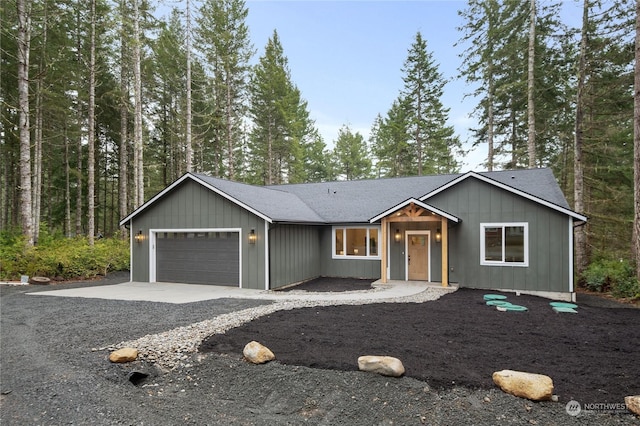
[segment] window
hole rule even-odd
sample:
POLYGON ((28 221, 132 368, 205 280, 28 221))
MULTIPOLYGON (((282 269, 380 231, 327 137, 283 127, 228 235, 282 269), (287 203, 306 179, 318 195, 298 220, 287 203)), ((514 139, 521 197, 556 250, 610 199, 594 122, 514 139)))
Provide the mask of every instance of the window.
POLYGON ((483 223, 481 226, 481 265, 499 265, 522 266, 528 266, 528 223, 483 223))
POLYGON ((347 258, 351 257, 372 258, 379 259, 379 228, 375 227, 333 227, 333 258, 347 258))

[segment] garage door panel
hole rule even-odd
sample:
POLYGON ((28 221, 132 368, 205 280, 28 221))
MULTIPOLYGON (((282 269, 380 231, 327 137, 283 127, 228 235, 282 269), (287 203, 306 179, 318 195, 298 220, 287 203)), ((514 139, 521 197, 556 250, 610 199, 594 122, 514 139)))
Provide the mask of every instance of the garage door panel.
POLYGON ((209 232, 207 233, 170 233, 158 234, 156 241, 156 280, 163 282, 176 282, 235 286, 239 286, 239 233, 209 232))

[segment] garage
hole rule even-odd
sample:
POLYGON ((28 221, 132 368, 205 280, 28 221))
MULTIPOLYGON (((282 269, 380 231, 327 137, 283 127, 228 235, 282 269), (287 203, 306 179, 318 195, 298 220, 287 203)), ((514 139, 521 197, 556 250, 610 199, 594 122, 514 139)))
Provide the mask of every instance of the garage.
POLYGON ((232 231, 161 232, 155 232, 156 282, 167 282, 229 286, 238 287, 240 282, 240 232, 232 231))

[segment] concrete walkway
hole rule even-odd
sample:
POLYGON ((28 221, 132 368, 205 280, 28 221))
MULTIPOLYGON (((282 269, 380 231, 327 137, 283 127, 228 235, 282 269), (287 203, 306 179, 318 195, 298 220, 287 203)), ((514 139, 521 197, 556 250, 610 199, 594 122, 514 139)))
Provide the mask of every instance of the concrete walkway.
POLYGON ((50 296, 92 298, 116 300, 157 302, 178 304, 225 298, 268 300, 277 301, 300 300, 310 301, 319 300, 335 301, 360 300, 383 301, 387 299, 391 299, 416 295, 430 288, 440 289, 445 293, 455 291, 457 287, 444 288, 438 283, 431 283, 415 281, 393 281, 386 284, 375 282, 373 290, 366 290, 346 292, 321 292, 257 290, 223 286, 201 285, 173 283, 154 283, 128 282, 119 284, 27 293, 36 296, 50 296))

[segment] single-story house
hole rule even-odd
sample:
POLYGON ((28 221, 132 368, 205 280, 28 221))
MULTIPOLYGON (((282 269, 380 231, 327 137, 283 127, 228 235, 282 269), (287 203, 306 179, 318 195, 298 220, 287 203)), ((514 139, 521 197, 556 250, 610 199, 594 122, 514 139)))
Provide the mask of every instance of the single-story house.
POLYGON ((131 280, 141 282, 174 282, 231 286, 254 289, 275 289, 323 276, 379 279, 436 282, 446 286, 452 283, 462 287, 513 291, 565 299, 574 299, 573 230, 588 218, 570 209, 550 169, 504 171, 266 186, 255 186, 193 173, 186 173, 122 220, 131 231, 131 280))

